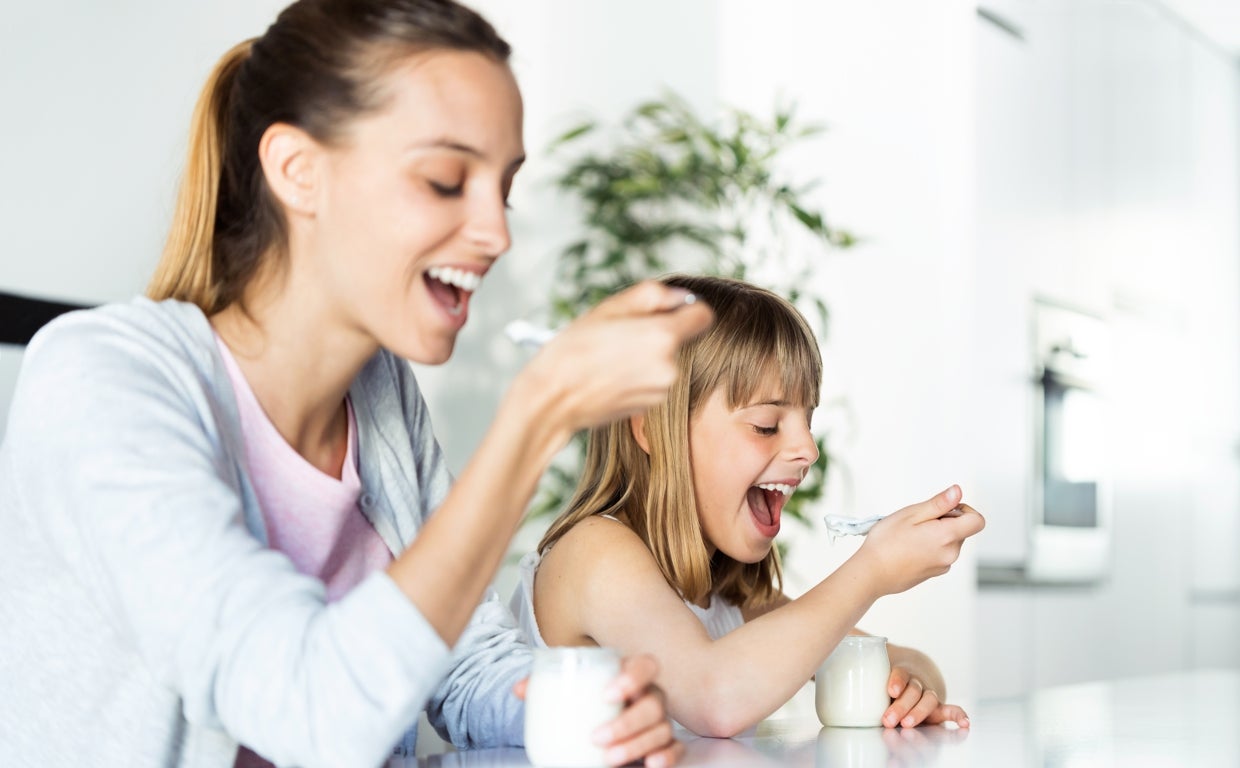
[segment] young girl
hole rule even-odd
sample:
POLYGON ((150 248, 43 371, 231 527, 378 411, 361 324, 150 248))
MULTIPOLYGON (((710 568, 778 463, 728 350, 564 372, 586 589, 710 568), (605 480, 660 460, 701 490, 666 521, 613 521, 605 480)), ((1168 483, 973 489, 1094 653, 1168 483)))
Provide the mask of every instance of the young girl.
MULTIPOLYGON (((774 543, 783 506, 818 456, 809 421, 819 395, 822 366, 814 335, 798 312, 779 296, 744 283, 721 278, 679 276, 665 281, 705 299, 716 312, 716 324, 679 352, 680 376, 665 402, 648 411, 592 430, 583 476, 565 513, 552 524, 536 551, 521 560, 522 581, 512 600, 515 614, 533 643, 553 645, 602 645, 656 656, 670 716, 697 734, 730 737, 763 719, 791 697, 879 596, 899 592, 948 569, 965 539, 983 528, 982 516, 963 504, 956 485, 925 502, 905 508, 874 527, 857 554, 799 599, 790 600, 780 592, 780 571, 774 543), (942 517, 959 507, 960 517, 942 517)), ((914 650, 891 646, 890 706, 883 719, 886 726, 968 721, 961 708, 946 704, 943 678, 929 659, 914 650)))
MULTIPOLYGON (((510 48, 481 17, 449 0, 299 0, 260 37, 235 46, 217 65, 196 107, 185 178, 164 257, 146 298, 63 316, 31 341, 16 389, 0 459, 0 750, 17 765, 231 766, 260 760, 307 766, 376 766, 397 746, 409 753, 420 709, 457 747, 521 744, 523 709, 513 690, 528 671, 530 654, 506 609, 484 595, 545 466, 573 431, 654 405, 674 379, 676 347, 711 322, 705 303, 687 304, 685 291, 649 284, 615 298, 564 331, 516 377, 479 449, 453 485, 407 359, 435 365, 448 360, 475 291, 509 243, 505 201, 523 157, 521 97, 507 63, 510 48)), ((640 658, 626 665, 612 693, 632 705, 597 735, 611 761, 668 764, 679 754, 658 693, 649 689, 656 663, 640 658)))

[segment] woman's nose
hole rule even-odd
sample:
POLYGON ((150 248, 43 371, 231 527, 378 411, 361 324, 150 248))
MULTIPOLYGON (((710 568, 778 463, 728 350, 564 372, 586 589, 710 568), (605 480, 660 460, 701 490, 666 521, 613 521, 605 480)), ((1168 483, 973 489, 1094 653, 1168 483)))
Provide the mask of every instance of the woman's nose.
POLYGON ((479 200, 471 210, 466 232, 468 239, 487 256, 498 257, 509 249, 512 241, 507 219, 507 207, 502 197, 496 196, 492 199, 489 195, 486 200, 479 200))

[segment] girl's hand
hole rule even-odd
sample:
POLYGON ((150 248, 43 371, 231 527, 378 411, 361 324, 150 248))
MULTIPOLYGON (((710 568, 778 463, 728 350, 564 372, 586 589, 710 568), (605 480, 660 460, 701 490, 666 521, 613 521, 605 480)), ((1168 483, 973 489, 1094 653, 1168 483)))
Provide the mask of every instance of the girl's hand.
POLYGON ((954 485, 929 500, 903 508, 877 523, 856 555, 867 559, 880 594, 892 594, 904 591, 929 578, 946 573, 958 557, 963 540, 984 529, 985 521, 975 509, 960 503, 962 493, 959 486, 954 485))
POLYGON ((676 354, 682 344, 708 327, 713 320, 713 312, 703 302, 685 303, 690 292, 647 280, 608 299, 566 327, 533 358, 524 372, 538 382, 537 390, 549 393, 556 414, 566 422, 562 425, 572 431, 612 421, 660 404, 677 377, 676 354))
POLYGON ((909 728, 922 724, 939 724, 950 721, 962 728, 969 728, 969 720, 964 710, 959 707, 941 702, 938 693, 930 687, 919 677, 909 669, 901 665, 893 666, 888 683, 888 693, 894 700, 883 716, 883 725, 889 728, 900 726, 909 728))
MULTIPOLYGON (((664 768, 674 765, 684 753, 684 745, 675 739, 666 710, 664 694, 653 682, 658 672, 658 664, 652 656, 644 654, 623 659, 621 673, 608 690, 610 694, 624 703, 624 710, 616 719, 600 727, 594 734, 595 742, 607 748, 606 758, 611 765, 622 765, 638 760, 653 768, 664 768)), ((520 698, 524 698, 527 682, 523 680, 515 686, 514 691, 520 698)))

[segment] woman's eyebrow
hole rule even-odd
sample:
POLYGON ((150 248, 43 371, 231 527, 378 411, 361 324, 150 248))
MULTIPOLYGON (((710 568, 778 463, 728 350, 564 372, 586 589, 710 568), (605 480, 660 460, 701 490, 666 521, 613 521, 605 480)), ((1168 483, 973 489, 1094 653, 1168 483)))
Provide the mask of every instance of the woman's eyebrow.
MULTIPOLYGON (((411 145, 410 149, 416 150, 425 149, 446 149, 460 152, 479 159, 487 159, 486 154, 471 145, 445 138, 437 138, 429 140, 417 142, 411 145)), ((527 158, 524 154, 513 159, 509 164, 507 169, 513 169, 521 166, 527 158)))

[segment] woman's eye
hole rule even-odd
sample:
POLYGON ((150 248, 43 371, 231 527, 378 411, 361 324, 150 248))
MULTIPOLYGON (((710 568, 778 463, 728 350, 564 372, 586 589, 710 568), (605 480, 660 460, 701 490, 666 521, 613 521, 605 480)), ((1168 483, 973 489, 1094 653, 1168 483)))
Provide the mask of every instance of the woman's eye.
POLYGON ((428 181, 429 185, 435 193, 442 197, 459 197, 463 191, 463 184, 451 185, 444 184, 434 181, 428 181))
POLYGON ((753 428, 756 433, 766 436, 774 436, 778 431, 778 425, 768 427, 759 425, 753 425, 753 428))

